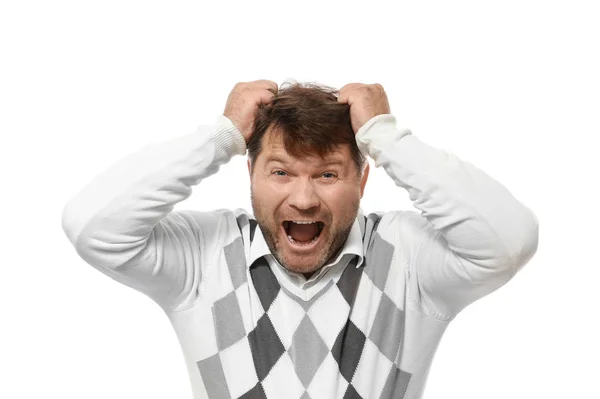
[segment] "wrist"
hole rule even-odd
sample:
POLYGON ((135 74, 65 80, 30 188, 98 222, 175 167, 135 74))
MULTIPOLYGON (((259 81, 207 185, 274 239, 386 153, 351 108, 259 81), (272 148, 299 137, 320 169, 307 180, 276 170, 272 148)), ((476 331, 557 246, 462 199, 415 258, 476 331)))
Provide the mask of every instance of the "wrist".
POLYGON ((231 158, 235 155, 244 155, 246 152, 246 141, 240 131, 229 118, 223 115, 219 115, 216 119, 213 125, 212 134, 211 138, 215 145, 217 152, 217 157, 231 158))

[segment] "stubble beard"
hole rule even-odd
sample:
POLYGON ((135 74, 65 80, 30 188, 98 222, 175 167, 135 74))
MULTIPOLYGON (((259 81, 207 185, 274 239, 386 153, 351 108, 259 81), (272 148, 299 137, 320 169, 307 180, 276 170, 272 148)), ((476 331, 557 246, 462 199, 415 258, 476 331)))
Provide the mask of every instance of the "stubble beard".
POLYGON ((274 216, 268 217, 269 212, 264 212, 260 203, 251 192, 251 202, 256 220, 271 253, 280 264, 287 270, 297 273, 312 273, 318 270, 330 261, 332 257, 336 255, 347 239, 350 233, 353 224, 358 214, 360 200, 354 201, 351 211, 337 224, 340 227, 331 226, 327 226, 327 237, 322 237, 319 239, 325 239, 326 243, 320 244, 323 249, 316 263, 308 267, 299 268, 286 262, 280 249, 281 245, 287 245, 278 243, 277 235, 281 226, 274 223, 274 216))

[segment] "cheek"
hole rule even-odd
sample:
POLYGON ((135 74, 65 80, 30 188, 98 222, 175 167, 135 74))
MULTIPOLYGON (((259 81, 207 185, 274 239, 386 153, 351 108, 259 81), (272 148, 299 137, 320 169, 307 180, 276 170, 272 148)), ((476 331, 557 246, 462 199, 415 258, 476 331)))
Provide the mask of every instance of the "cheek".
POLYGON ((324 202, 326 202, 332 206, 337 206, 346 207, 350 206, 354 203, 356 199, 360 198, 360 186, 352 185, 341 185, 337 187, 333 187, 329 190, 325 190, 321 193, 321 197, 324 202))
POLYGON ((275 187, 267 182, 257 182, 252 187, 252 196, 267 218, 273 218, 277 216, 277 210, 285 199, 285 193, 275 187))

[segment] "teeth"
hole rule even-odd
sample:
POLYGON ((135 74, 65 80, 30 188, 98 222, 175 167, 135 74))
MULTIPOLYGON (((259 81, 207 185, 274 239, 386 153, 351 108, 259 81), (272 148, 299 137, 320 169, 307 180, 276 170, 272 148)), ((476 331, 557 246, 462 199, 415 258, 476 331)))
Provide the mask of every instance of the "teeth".
POLYGON ((306 225, 307 224, 317 224, 320 229, 321 229, 324 227, 324 223, 320 221, 285 221, 283 224, 286 229, 286 231, 289 226, 289 223, 302 224, 306 225))
POLYGON ((320 236, 315 236, 310 242, 306 243, 301 243, 293 239, 294 238, 290 235, 287 236, 290 241, 291 242, 297 245, 309 245, 317 241, 319 237, 320 236))

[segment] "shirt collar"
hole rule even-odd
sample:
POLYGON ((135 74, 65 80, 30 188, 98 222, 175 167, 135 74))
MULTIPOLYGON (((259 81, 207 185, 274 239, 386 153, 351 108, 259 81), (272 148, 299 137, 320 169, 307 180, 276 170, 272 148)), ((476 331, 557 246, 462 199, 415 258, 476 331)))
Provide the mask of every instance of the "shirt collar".
MULTIPOLYGON (((357 255, 359 258, 356 264, 357 268, 361 266, 364 258, 362 236, 361 228, 359 224, 359 219, 363 217, 360 213, 352 225, 350 233, 343 246, 334 260, 326 265, 338 262, 344 255, 349 254, 357 255)), ((248 261, 248 268, 260 257, 268 255, 272 255, 262 233, 260 226, 257 225, 251 245, 250 249, 250 253, 248 261)))

